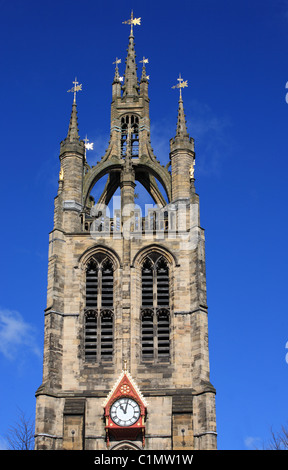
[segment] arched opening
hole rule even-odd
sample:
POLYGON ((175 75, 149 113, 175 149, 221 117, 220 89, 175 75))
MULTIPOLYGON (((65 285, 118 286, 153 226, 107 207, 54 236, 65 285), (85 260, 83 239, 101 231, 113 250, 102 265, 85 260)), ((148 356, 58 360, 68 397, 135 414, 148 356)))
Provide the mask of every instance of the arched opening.
POLYGON ((156 252, 152 252, 143 259, 141 270, 141 293, 142 297, 140 313, 141 319, 141 345, 142 361, 163 362, 169 362, 170 358, 170 294, 169 265, 165 257, 156 252))
POLYGON ((112 361, 113 355, 113 336, 114 294, 114 275, 113 264, 110 258, 103 253, 99 252, 88 260, 86 267, 86 293, 84 317, 84 353, 85 361, 89 363, 108 361, 112 361))
POLYGON ((126 115, 121 118, 121 155, 124 159, 129 149, 129 153, 132 158, 139 158, 139 120, 138 116, 132 115, 126 115))
POLYGON ((135 441, 131 442, 132 441, 120 441, 113 445, 112 444, 110 450, 118 450, 122 451, 132 450, 136 450, 138 451, 142 449, 142 446, 138 446, 135 441))

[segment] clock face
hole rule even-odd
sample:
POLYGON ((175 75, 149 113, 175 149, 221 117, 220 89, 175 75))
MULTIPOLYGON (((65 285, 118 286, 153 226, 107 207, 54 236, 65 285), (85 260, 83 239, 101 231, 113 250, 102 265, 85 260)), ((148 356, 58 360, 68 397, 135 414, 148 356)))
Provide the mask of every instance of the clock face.
POLYGON ((137 422, 140 416, 140 407, 136 401, 128 397, 124 397, 115 401, 112 405, 110 411, 110 415, 113 422, 119 426, 130 426, 137 422))

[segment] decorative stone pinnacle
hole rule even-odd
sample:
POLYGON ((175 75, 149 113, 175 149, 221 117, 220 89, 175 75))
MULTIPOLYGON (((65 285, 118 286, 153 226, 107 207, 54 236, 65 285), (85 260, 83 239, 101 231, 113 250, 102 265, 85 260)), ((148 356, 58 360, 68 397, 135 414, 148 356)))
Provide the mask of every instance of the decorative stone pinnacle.
POLYGON ((115 64, 115 70, 114 83, 119 82, 121 82, 121 77, 119 75, 119 71, 118 64, 122 63, 121 62, 121 59, 118 59, 116 56, 116 60, 112 63, 115 64))
POLYGON ((148 58, 143 57, 143 59, 139 62, 143 64, 142 69, 141 81, 147 81, 149 80, 149 76, 148 75, 147 77, 146 70, 145 64, 150 62, 149 61, 148 58))

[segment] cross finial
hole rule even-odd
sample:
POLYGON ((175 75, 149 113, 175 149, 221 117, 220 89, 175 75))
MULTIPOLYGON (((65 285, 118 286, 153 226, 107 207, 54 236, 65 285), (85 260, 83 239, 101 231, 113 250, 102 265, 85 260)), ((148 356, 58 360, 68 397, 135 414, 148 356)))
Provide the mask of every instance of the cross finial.
POLYGON ((173 88, 179 88, 180 92, 180 100, 182 100, 182 91, 181 93, 182 88, 188 87, 188 83, 187 79, 185 82, 181 76, 181 74, 179 74, 179 78, 177 79, 179 82, 179 83, 171 88, 175 89, 173 88))
POLYGON ((74 101, 72 102, 76 103, 76 92, 81 91, 82 91, 82 84, 79 84, 78 80, 77 82, 77 77, 74 78, 76 79, 72 82, 74 85, 71 89, 66 92, 74 92, 74 101))
POLYGON ((141 17, 137 18, 134 18, 133 13, 133 9, 131 12, 131 18, 128 20, 121 23, 124 24, 130 24, 131 26, 131 30, 130 35, 133 36, 133 25, 141 25, 141 17))
POLYGON ((116 59, 113 63, 114 64, 117 66, 120 62, 121 64, 121 59, 117 59, 119 58, 117 56, 116 59))
POLYGON ((149 62, 148 58, 145 58, 143 55, 143 59, 139 62, 142 63, 143 63, 143 66, 145 63, 149 63, 149 62))
POLYGON ((127 361, 125 358, 124 363, 124 372, 127 372, 127 361))

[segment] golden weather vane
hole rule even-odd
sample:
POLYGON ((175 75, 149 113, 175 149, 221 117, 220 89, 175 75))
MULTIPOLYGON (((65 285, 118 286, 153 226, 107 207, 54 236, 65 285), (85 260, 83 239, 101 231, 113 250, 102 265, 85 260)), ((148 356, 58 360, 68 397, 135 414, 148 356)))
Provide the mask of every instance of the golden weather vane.
POLYGON ((181 74, 179 74, 179 78, 177 79, 179 82, 179 83, 171 88, 175 89, 173 88, 179 88, 180 92, 180 99, 182 99, 182 91, 181 93, 182 88, 188 87, 188 80, 184 81, 181 76, 181 74))
POLYGON ((131 12, 131 18, 128 20, 121 23, 124 24, 130 24, 131 26, 131 31, 130 35, 133 35, 133 24, 134 26, 137 25, 141 25, 141 17, 137 18, 134 18, 133 13, 133 9, 131 12))
POLYGON ((76 92, 81 91, 82 91, 82 84, 79 84, 78 80, 77 82, 77 77, 75 77, 75 81, 72 82, 74 85, 71 89, 66 92, 74 92, 74 103, 76 103, 76 92))
POLYGON ((88 150, 93 150, 93 145, 94 145, 93 143, 89 143, 89 139, 87 138, 87 134, 84 140, 85 146, 85 148, 88 150))
POLYGON ((85 145, 85 161, 86 159, 86 154, 87 150, 93 150, 94 143, 93 145, 93 143, 89 143, 89 139, 87 138, 87 134, 84 140, 83 138, 85 145))

